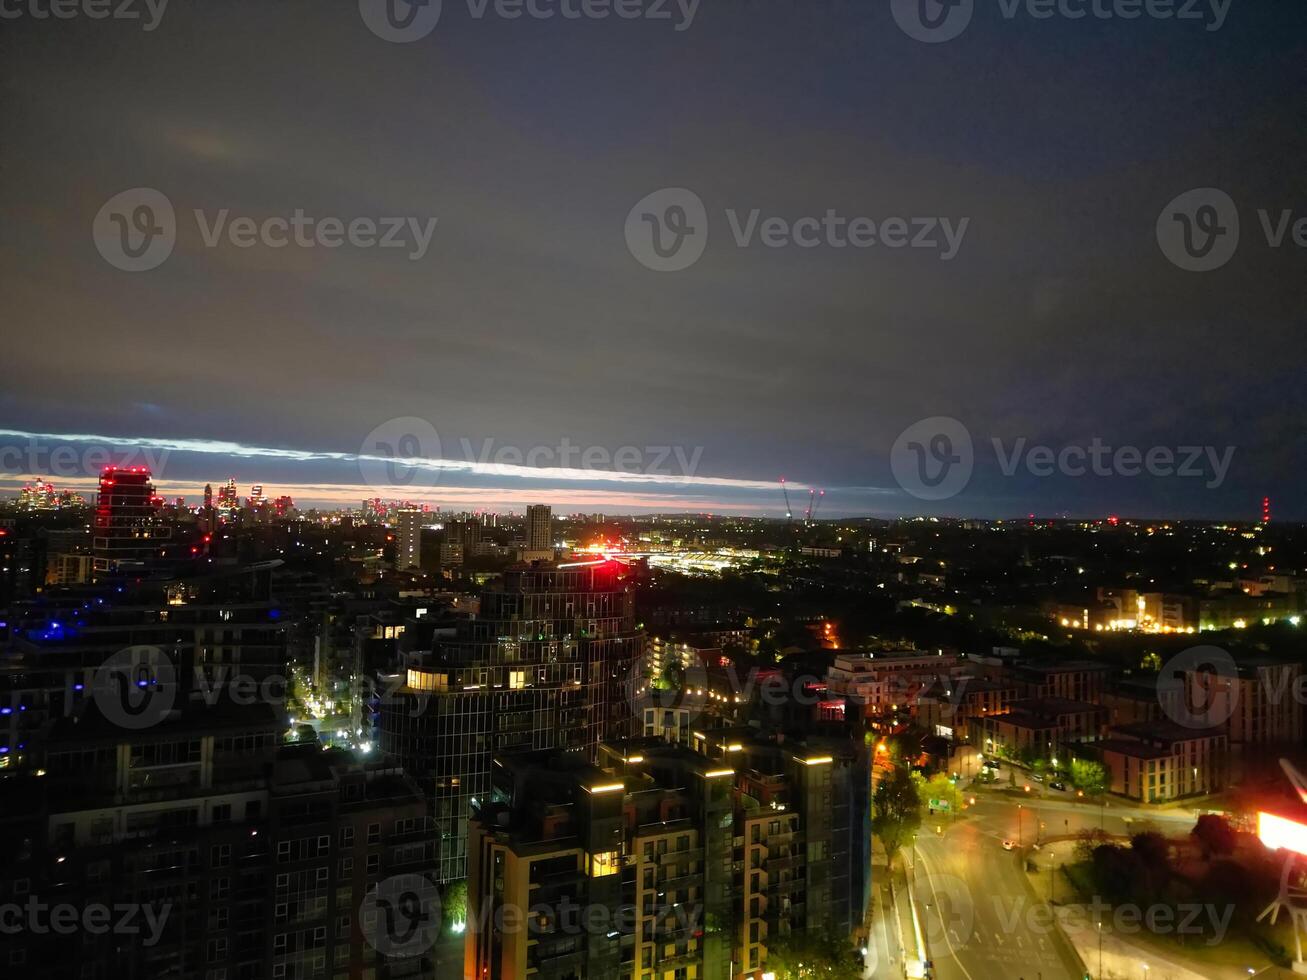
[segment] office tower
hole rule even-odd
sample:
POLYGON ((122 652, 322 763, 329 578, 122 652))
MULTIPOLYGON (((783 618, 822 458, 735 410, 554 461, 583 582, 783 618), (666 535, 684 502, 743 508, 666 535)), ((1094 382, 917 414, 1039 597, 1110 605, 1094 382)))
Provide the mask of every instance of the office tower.
POLYGON ((199 525, 205 534, 211 534, 215 531, 217 522, 213 501, 213 489, 211 484, 206 484, 204 489, 203 506, 200 515, 199 525))
POLYGON ((421 531, 427 520, 425 513, 419 508, 408 507, 397 510, 397 543, 396 566, 397 570, 421 569, 421 531))
POLYGON ((231 520, 239 509, 238 492, 234 476, 227 481, 227 483, 218 490, 218 501, 217 508, 220 516, 226 520, 231 520))
POLYGON ((159 557, 161 548, 168 543, 172 529, 159 520, 158 513, 161 501, 155 494, 149 470, 143 467, 120 468, 108 467, 102 472, 93 524, 93 570, 97 578, 144 568, 159 557))
POLYGON ((526 547, 528 551, 534 552, 551 551, 553 546, 551 511, 550 505, 538 504, 528 506, 526 513, 526 547))
POLYGON ((398 679, 404 684, 382 701, 380 715, 382 750, 399 759, 429 794, 439 833, 441 881, 462 878, 466 873, 466 822, 472 800, 489 798, 491 757, 496 753, 566 748, 592 760, 603 738, 625 737, 633 731, 633 713, 626 694, 645 640, 635 627, 630 569, 618 562, 602 561, 577 564, 513 568, 482 594, 478 617, 460 622, 454 639, 438 640, 425 662, 407 668, 404 678, 383 678, 382 689, 391 690, 398 679))

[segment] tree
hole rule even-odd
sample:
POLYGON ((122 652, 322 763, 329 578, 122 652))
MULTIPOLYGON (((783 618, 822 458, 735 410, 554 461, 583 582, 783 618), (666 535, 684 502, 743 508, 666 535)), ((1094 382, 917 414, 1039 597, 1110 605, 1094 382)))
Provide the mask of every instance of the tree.
POLYGON ((1110 837, 1102 830, 1098 828, 1082 830, 1074 847, 1074 852, 1077 862, 1088 862, 1092 861, 1097 848, 1110 843, 1110 837))
POLYGON ((849 941, 828 928, 820 930, 798 930, 786 935, 768 938, 765 970, 781 980, 858 980, 863 974, 862 964, 849 941))
POLYGON ((1101 763, 1092 760, 1080 759, 1073 759, 1071 763, 1070 774, 1072 785, 1090 796, 1101 795, 1107 791, 1108 783, 1107 771, 1101 763))
POLYGON ((1117 900, 1133 898, 1140 873, 1138 856, 1130 849, 1112 844, 1103 844, 1094 848, 1091 860, 1097 886, 1108 899, 1117 900))
POLYGON ((1171 870, 1169 841, 1161 834, 1154 832, 1142 832, 1132 836, 1130 849, 1137 862, 1136 879, 1134 885, 1136 892, 1142 891, 1144 895, 1151 897, 1161 895, 1170 876, 1171 870))
POLYGON ((1205 859, 1209 860, 1214 856, 1225 856, 1234 852, 1237 842, 1237 833, 1226 818, 1217 814, 1202 814, 1198 819, 1191 833, 1201 848, 1205 859))
POLYGON ((882 779, 876 790, 873 802, 872 831, 881 841, 886 851, 888 863, 892 865, 894 857, 921 825, 921 802, 916 785, 908 768, 900 765, 882 779))
POLYGON ((908 728, 903 731, 887 739, 890 759, 896 764, 902 760, 910 766, 916 763, 922 752, 922 734, 918 729, 908 728))
POLYGON ((674 661, 669 661, 662 670, 653 680, 652 685, 654 689, 663 690, 680 691, 683 685, 683 672, 681 666, 674 661))
POLYGON ((466 923, 468 906, 468 888, 466 879, 460 879, 449 882, 441 899, 441 915, 447 929, 454 930, 462 923, 466 923))
POLYGON ((922 807, 928 808, 931 800, 941 801, 947 804, 947 809, 956 812, 961 808, 961 794, 954 782, 945 773, 937 773, 928 780, 914 773, 914 781, 922 807))

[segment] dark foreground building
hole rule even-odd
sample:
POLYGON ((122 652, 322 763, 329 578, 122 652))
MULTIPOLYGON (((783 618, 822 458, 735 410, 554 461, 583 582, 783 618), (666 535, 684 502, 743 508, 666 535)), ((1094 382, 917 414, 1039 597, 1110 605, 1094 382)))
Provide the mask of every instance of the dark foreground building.
MULTIPOLYGON (((183 705, 146 729, 130 730, 101 716, 94 703, 51 733, 41 770, 0 781, 0 827, 8 841, 0 861, 0 962, 7 975, 34 978, 251 980, 431 976, 425 933, 396 956, 383 914, 390 890, 424 896, 421 887, 403 887, 433 871, 431 830, 419 790, 399 769, 359 764, 344 752, 325 751, 316 742, 283 745, 284 725, 267 704, 183 705)), ((435 920, 418 924, 427 931, 437 927, 435 920)))

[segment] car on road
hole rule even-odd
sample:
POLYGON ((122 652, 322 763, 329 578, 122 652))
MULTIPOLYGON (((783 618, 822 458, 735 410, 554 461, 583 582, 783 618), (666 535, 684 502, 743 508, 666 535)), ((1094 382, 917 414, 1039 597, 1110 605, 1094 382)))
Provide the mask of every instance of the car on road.
POLYGON ((1008 851, 1016 849, 1017 845, 1015 842, 1009 839, 1005 839, 1002 843, 1003 848, 1008 851))
POLYGON ((1044 779, 1043 775, 1037 773, 1032 774, 1032 778, 1035 782, 1039 782, 1043 783, 1044 779))
POLYGON ((1049 788, 1060 791, 1066 791, 1066 784, 1060 781, 1053 781, 1049 783, 1049 788))

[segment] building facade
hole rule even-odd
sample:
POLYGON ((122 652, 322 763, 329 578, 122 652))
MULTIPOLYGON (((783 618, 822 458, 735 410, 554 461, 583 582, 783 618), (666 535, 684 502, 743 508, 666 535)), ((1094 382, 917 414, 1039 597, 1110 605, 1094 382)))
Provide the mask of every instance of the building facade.
POLYGON ((496 753, 567 749, 593 760, 603 739, 633 735, 636 723, 630 690, 637 677, 645 637, 636 628, 629 569, 615 560, 512 568, 482 595, 479 615, 458 624, 456 638, 436 640, 434 651, 408 670, 398 687, 385 678, 380 688, 395 690, 379 708, 382 749, 403 762, 429 794, 440 835, 440 873, 443 881, 465 877, 467 864, 466 821, 474 801, 488 799, 492 758, 496 753))

